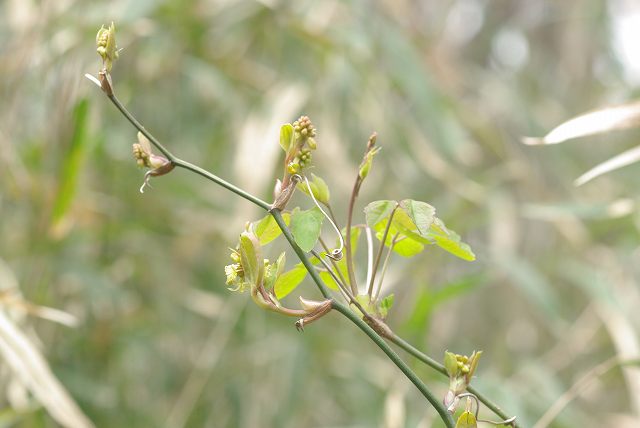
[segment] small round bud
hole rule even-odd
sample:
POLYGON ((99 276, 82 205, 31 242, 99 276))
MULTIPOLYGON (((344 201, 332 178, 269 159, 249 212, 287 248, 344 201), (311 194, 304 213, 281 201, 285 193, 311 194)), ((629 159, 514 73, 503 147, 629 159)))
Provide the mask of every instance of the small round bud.
POLYGON ((308 134, 308 130, 309 129, 305 128, 300 131, 300 132, 303 137, 306 137, 308 134))
POLYGON ((291 174, 296 174, 299 170, 301 165, 294 161, 295 162, 290 162, 287 166, 287 171, 291 174))

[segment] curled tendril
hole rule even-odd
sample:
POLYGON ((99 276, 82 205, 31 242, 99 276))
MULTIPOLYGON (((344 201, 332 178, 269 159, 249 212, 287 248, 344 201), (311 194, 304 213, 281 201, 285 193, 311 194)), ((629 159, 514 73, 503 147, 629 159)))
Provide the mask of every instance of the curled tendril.
MULTIPOLYGON (((513 425, 516 419, 516 415, 510 418, 502 421, 494 421, 481 419, 478 417, 480 404, 478 397, 474 394, 466 392, 468 393, 463 393, 456 396, 457 400, 465 397, 473 399, 475 402, 475 410, 474 414, 476 421, 481 422, 488 423, 494 425, 513 425)), ((457 401, 452 404, 448 410, 451 412, 457 403, 457 401)))
POLYGON ((296 174, 292 177, 297 177, 297 179, 301 181, 304 179, 305 184, 312 199, 314 203, 321 212, 327 219, 333 227, 337 234, 339 238, 340 243, 339 248, 334 249, 329 253, 325 254, 330 258, 336 261, 341 260, 343 256, 344 240, 341 233, 339 229, 328 214, 324 210, 316 199, 314 195, 309 182, 306 176, 301 177, 300 175, 296 174))
POLYGON ((139 189, 140 193, 144 193, 145 186, 150 188, 152 187, 149 182, 151 177, 152 177, 152 171, 147 171, 145 174, 143 183, 139 189))

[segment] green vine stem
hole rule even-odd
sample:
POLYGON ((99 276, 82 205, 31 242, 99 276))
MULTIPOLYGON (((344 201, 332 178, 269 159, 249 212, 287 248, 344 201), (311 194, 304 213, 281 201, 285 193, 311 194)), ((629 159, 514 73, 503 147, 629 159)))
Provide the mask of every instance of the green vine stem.
MULTIPOLYGON (((271 213, 292 248, 307 270, 309 274, 323 296, 332 301, 332 308, 339 312, 366 334, 388 357, 418 389, 436 410, 447 427, 454 428, 455 424, 450 413, 446 409, 442 403, 428 388, 424 383, 386 342, 380 335, 347 306, 335 300, 328 289, 319 276, 307 255, 296 243, 279 210, 273 210, 271 205, 202 168, 176 157, 157 140, 124 106, 114 94, 104 92, 117 108, 127 119, 138 130, 174 165, 195 173, 215 183, 271 213)), ((441 373, 447 375, 443 366, 393 333, 389 340, 413 356, 441 373)), ((507 419, 507 415, 496 405, 469 386, 468 390, 472 393, 498 416, 507 419)))

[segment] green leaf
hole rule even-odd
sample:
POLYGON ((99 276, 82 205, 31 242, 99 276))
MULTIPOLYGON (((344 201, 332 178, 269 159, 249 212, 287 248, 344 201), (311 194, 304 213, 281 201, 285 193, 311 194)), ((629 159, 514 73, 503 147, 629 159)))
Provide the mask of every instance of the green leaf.
POLYGON ((73 132, 68 149, 64 156, 60 174, 59 183, 56 195, 53 204, 51 223, 51 231, 54 236, 62 236, 67 230, 67 214, 75 197, 79 175, 83 166, 86 150, 89 144, 88 131, 88 119, 89 103, 87 99, 81 99, 76 105, 73 112, 73 132))
MULTIPOLYGON (((315 174, 311 174, 312 178, 309 183, 309 187, 310 187, 314 197, 318 202, 327 205, 329 202, 330 196, 330 192, 328 187, 325 181, 321 178, 315 174)), ((305 182, 301 182, 297 184, 297 188, 309 196, 309 190, 305 182)))
POLYGON ((394 301, 394 296, 395 295, 391 294, 381 300, 378 309, 379 314, 384 320, 387 316, 389 311, 393 305, 394 301))
POLYGON ((321 211, 317 207, 306 211, 301 211, 297 208, 293 211, 291 219, 291 230, 295 240, 302 250, 309 253, 314 247, 319 238, 322 224, 324 217, 321 211))
POLYGON ((241 264, 244 270, 246 280, 251 283, 252 287, 262 282, 264 273, 264 261, 262 257, 260 245, 258 239, 251 232, 243 232, 240 236, 240 241, 239 250, 241 258, 241 264))
POLYGON ((302 263, 298 263, 290 270, 279 276, 274 285, 274 291, 277 299, 282 299, 294 290, 304 279, 307 273, 306 269, 302 263))
POLYGON ((468 244, 462 242, 460 236, 452 230, 447 229, 444 223, 441 219, 435 218, 433 223, 430 228, 427 238, 433 241, 437 245, 446 251, 462 259, 469 261, 473 261, 476 259, 475 255, 468 244))
POLYGON ((333 290, 338 290, 339 288, 338 284, 336 282, 333 278, 328 272, 322 271, 318 273, 320 277, 327 287, 328 287, 333 290))
POLYGON ((406 199, 400 202, 400 207, 409 217, 416 226, 419 233, 424 236, 428 234, 429 230, 435 219, 435 208, 427 203, 410 199, 406 199))
POLYGON ((265 269, 264 281, 264 285, 265 289, 269 290, 272 288, 284 269, 285 264, 286 260, 286 255, 283 251, 278 258, 274 263, 268 265, 265 269))
POLYGON ((367 225, 372 228, 381 223, 384 219, 388 218, 393 210, 397 205, 397 201, 385 200, 380 200, 369 203, 364 209, 366 220, 367 225))
POLYGON ((288 152, 292 144, 293 140, 294 133, 293 126, 288 123, 283 125, 282 126, 280 132, 280 145, 286 153, 288 152))
POLYGON ((464 411, 460 416, 457 421, 455 428, 477 428, 477 422, 475 417, 474 414, 468 411, 464 411))
MULTIPOLYGON (((402 256, 408 258, 412 257, 420 253, 424 250, 424 245, 412 239, 408 238, 404 238, 401 240, 397 241, 393 249, 393 251, 402 256)), ((390 239, 388 239, 390 246, 390 239)), ((381 235, 380 237, 377 239, 381 239, 381 235)))
MULTIPOLYGON (((254 231, 259 240, 261 245, 265 245, 269 243, 279 236, 282 232, 274 218, 269 214, 263 218, 256 223, 255 224, 254 231)), ((288 227, 291 217, 289 213, 282 213, 282 216, 288 227)))
POLYGON ((451 377, 454 377, 458 375, 459 369, 456 356, 453 352, 445 351, 444 361, 444 365, 448 375, 451 377))

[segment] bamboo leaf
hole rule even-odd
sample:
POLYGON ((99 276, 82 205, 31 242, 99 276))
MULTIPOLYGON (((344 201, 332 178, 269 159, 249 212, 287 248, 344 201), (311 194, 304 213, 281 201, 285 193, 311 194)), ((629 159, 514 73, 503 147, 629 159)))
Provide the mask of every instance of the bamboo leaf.
POLYGON ((51 233, 56 237, 62 237, 68 229, 69 224, 67 215, 75 197, 79 175, 81 171, 89 141, 88 134, 88 119, 89 103, 87 99, 81 99, 76 105, 73 114, 73 133, 68 150, 63 159, 60 175, 58 188, 53 205, 51 221, 51 233))
POLYGON ((640 101, 628 104, 596 110, 573 118, 559 125, 550 132, 544 138, 532 138, 528 137, 523 139, 523 144, 534 145, 557 144, 571 139, 634 127, 640 126, 640 101))
POLYGON ((577 178, 574 182, 574 186, 580 186, 602 175, 640 161, 640 145, 617 155, 599 164, 577 178))

